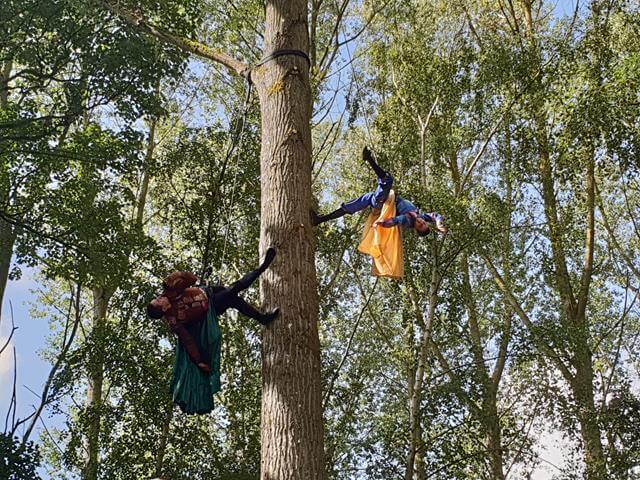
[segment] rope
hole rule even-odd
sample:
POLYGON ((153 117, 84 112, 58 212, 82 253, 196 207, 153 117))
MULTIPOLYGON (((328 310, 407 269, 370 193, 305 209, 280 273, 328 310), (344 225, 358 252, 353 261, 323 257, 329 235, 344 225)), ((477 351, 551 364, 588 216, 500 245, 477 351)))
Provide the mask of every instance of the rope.
MULTIPOLYGON (((221 187, 228 162, 234 154, 242 150, 237 148, 242 145, 246 129, 246 119, 249 111, 252 88, 252 84, 248 78, 244 86, 245 92, 241 115, 238 115, 239 109, 236 110, 236 123, 233 131, 234 135, 230 137, 230 143, 225 158, 219 181, 221 187)), ((226 258, 228 239, 231 223, 229 214, 227 214, 225 233, 223 239, 223 249, 219 264, 217 271, 217 283, 221 283, 221 272, 226 258)), ((231 200, 226 207, 232 206, 235 201, 235 194, 237 183, 238 168, 235 169, 231 200)), ((203 260, 203 272, 202 279, 204 280, 208 277, 212 270, 211 266, 208 265, 208 258, 203 260)), ((226 208, 227 212, 230 208, 226 208)))
MULTIPOLYGON (((345 46, 346 48, 348 59, 348 64, 350 65, 352 73, 352 77, 357 88, 359 94, 364 90, 359 81, 356 72, 354 65, 354 61, 350 50, 348 42, 345 46)), ((374 147, 374 141, 371 134, 370 128, 370 124, 368 116, 365 109, 365 112, 362 117, 365 123, 365 132, 369 142, 372 148, 374 147)), ((343 36, 345 33, 344 26, 342 26, 343 36)))

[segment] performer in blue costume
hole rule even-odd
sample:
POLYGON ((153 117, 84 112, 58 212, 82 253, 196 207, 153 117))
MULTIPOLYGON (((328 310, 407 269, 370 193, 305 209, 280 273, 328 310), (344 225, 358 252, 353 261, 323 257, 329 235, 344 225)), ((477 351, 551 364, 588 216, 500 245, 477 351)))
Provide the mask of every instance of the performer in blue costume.
POLYGON ((174 272, 164 279, 164 292, 147 306, 147 314, 154 319, 163 318, 178 337, 171 389, 173 400, 186 413, 209 413, 213 408, 213 394, 220 390, 220 356, 221 334, 217 318, 229 308, 235 308, 241 313, 254 319, 266 326, 277 317, 279 310, 268 313, 261 313, 237 295, 246 289, 268 268, 275 256, 275 249, 269 248, 262 264, 257 268, 229 286, 192 287, 198 280, 196 276, 189 272, 174 272))
MULTIPOLYGON (((339 218, 347 214, 353 214, 367 208, 380 209, 389 196, 394 180, 392 176, 378 165, 369 149, 364 147, 362 157, 371 166, 377 177, 378 185, 375 191, 366 193, 357 198, 343 204, 333 212, 320 216, 313 209, 311 213, 313 226, 321 223, 339 218)), ((398 225, 406 229, 415 230, 417 234, 423 236, 428 234, 433 230, 442 233, 447 232, 443 216, 438 213, 420 213, 414 204, 400 196, 396 196, 396 216, 385 221, 373 225, 388 228, 398 225)))

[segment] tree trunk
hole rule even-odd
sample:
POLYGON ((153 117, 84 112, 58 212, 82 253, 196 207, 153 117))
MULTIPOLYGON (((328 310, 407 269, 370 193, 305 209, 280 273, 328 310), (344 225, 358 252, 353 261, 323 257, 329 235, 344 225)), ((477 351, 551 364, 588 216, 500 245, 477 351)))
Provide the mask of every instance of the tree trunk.
POLYGON ((8 107, 9 85, 9 79, 12 71, 13 63, 11 59, 7 59, 5 63, 1 65, 0 70, 0 109, 5 109, 8 107))
POLYGON ((154 117, 150 122, 149 129, 149 135, 143 168, 142 177, 136 204, 136 208, 134 210, 134 215, 136 226, 142 227, 144 215, 144 210, 146 203, 151 176, 151 172, 155 146, 155 134, 157 121, 154 117))
POLYGON ((417 367, 410 381, 413 379, 413 383, 409 389, 409 401, 410 439, 409 451, 407 457, 404 476, 405 480, 412 480, 414 477, 419 480, 423 479, 425 475, 423 430, 421 420, 421 405, 423 393, 424 380, 428 370, 428 354, 432 340, 431 333, 438 301, 438 290, 440 282, 439 261, 437 250, 437 243, 433 241, 433 250, 431 270, 431 278, 429 290, 429 305, 426 320, 423 317, 415 285, 408 277, 407 282, 416 318, 416 322, 422 329, 420 340, 420 347, 418 351, 418 358, 417 367))
POLYGON ((484 424, 491 471, 491 476, 492 480, 504 480, 503 461, 501 438, 501 429, 497 406, 496 390, 490 386, 488 391, 485 390, 486 399, 483 406, 482 412, 484 415, 482 420, 484 424))
POLYGON ((0 316, 2 312, 2 304, 7 284, 15 240, 17 239, 12 225, 0 218, 0 316))
MULTIPOLYGON (((262 276, 261 292, 266 308, 281 307, 280 317, 263 331, 262 359, 261 480, 284 480, 291 479, 310 480, 325 479, 321 396, 317 284, 314 261, 314 242, 309 213, 311 204, 311 146, 310 123, 312 101, 307 62, 302 58, 290 55, 269 61, 251 73, 260 98, 262 121, 261 176, 261 251, 272 245, 278 249, 278 255, 272 267, 262 276)), ((307 0, 266 1, 265 54, 281 49, 308 51, 307 0)))
MULTIPOLYGON (((1 316, 5 289, 8 281, 8 276, 16 237, 14 227, 6 221, 0 219, 0 314, 1 316)), ((10 76, 12 68, 12 61, 8 60, 1 65, 0 74, 0 109, 4 109, 8 108, 8 79, 10 76)), ((9 204, 9 193, 10 187, 8 179, 8 171, 6 175, 1 175, 6 178, 6 184, 0 184, 0 201, 4 204, 9 204)))
POLYGON ((170 428, 174 410, 173 403, 168 408, 165 417, 159 442, 156 459, 155 472, 154 476, 158 478, 162 478, 164 467, 164 461, 166 453, 166 449, 170 432, 170 428))
POLYGON ((593 365, 592 354, 584 337, 577 340, 577 350, 574 362, 576 370, 575 378, 571 385, 578 411, 577 416, 581 429, 587 478, 591 480, 607 479, 602 443, 593 393, 593 365))
POLYGON ((83 477, 84 480, 96 480, 98 475, 99 440, 102 414, 102 395, 104 375, 104 339, 108 304, 111 294, 104 288, 94 288, 93 293, 93 322, 91 333, 93 348, 89 374, 89 385, 87 397, 89 416, 89 421, 87 437, 87 460, 83 477))

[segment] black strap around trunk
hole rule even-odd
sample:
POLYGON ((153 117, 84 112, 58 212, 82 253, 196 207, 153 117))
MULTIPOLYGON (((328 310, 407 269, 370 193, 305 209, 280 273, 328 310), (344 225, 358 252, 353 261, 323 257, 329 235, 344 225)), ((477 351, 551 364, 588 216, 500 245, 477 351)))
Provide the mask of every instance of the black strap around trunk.
POLYGON ((266 56, 261 59, 254 67, 255 68, 260 66, 264 64, 273 59, 283 56, 291 55, 300 57, 305 59, 309 66, 310 69, 311 65, 311 61, 308 55, 304 52, 300 50, 292 49, 283 49, 281 50, 277 50, 266 56))

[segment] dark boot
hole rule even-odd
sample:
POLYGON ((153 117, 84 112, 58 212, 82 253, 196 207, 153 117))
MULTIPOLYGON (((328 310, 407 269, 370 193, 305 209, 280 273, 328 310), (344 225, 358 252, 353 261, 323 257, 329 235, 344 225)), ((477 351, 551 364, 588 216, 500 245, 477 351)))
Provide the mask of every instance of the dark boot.
POLYGON ((274 247, 269 247, 265 253, 265 257, 262 263, 259 268, 260 271, 263 272, 268 268, 274 259, 276 255, 276 251, 274 247))
POLYGON ((342 206, 336 210, 326 215, 320 216, 313 210, 311 210, 312 224, 315 226, 319 224, 327 221, 336 219, 341 217, 348 213, 342 206))
POLYGON ((370 150, 365 146, 362 153, 363 160, 367 162, 371 167, 375 173, 378 178, 383 178, 389 174, 381 168, 376 162, 370 150))
POLYGON ((270 324, 279 314, 279 308, 276 308, 275 310, 268 314, 262 314, 257 318, 258 322, 265 326, 270 324))

